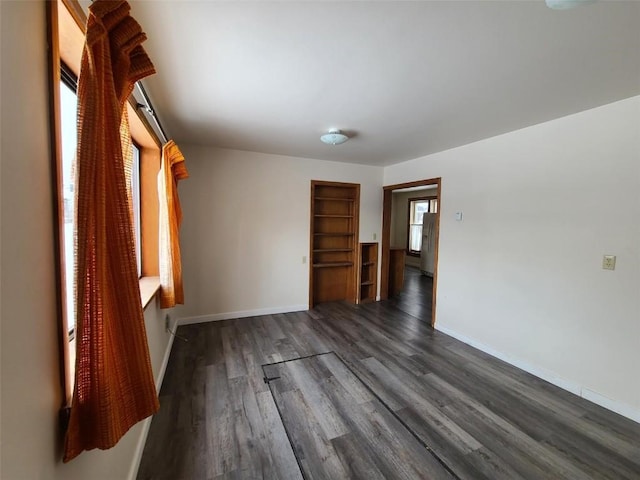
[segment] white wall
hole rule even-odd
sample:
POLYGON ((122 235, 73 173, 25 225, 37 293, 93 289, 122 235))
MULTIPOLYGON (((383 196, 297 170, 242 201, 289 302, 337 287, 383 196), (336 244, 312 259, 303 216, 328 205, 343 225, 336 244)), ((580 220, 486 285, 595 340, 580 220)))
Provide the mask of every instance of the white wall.
POLYGON ((188 145, 181 145, 191 177, 180 185, 180 193, 184 216, 181 234, 186 307, 181 311, 191 322, 308 308, 309 264, 302 264, 302 256, 309 257, 310 201, 310 183, 311 179, 360 183, 360 242, 373 241, 373 233, 380 240, 382 209, 382 168, 240 151, 226 150, 188 145))
POLYGON ((384 169, 386 185, 442 176, 441 220, 437 299, 436 327, 509 360, 568 389, 640 421, 640 236, 640 96, 384 169), (617 254, 616 271, 601 270, 602 254, 617 254), (454 212, 464 211, 463 222, 455 222, 454 212))
MULTIPOLYGON (((62 396, 59 373, 58 322, 56 311, 56 281, 54 261, 52 202, 49 142, 45 2, 0 1, 1 91, 1 262, 1 457, 0 478, 13 480, 56 479, 74 480, 97 479, 126 479, 137 466, 137 449, 143 433, 143 424, 137 424, 112 450, 86 452, 66 465, 61 463, 61 440, 57 419, 62 396)), ((159 377, 170 340, 164 329, 163 312, 153 303, 144 311, 154 374, 159 377)))

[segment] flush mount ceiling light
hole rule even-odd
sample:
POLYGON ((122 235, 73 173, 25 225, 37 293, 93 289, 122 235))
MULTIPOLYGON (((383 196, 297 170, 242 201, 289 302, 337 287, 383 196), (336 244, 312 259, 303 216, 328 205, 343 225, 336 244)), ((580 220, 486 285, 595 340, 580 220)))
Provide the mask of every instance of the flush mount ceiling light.
POLYGON ((588 4, 594 3, 598 0, 545 0, 547 6, 552 9, 559 10, 565 10, 588 4))
POLYGON ((344 143, 350 138, 344 134, 338 129, 330 129, 328 133, 321 135, 320 139, 323 143, 331 145, 338 145, 344 143))

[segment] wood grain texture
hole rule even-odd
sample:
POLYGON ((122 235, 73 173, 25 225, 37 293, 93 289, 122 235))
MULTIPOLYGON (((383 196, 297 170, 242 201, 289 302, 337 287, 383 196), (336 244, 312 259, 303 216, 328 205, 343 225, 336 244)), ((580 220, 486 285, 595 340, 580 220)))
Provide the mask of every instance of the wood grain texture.
MULTIPOLYGON (((443 472, 428 474, 433 456, 422 445, 428 446, 460 479, 478 480, 511 479, 640 479, 640 425, 573 395, 430 328, 429 320, 410 315, 387 301, 356 306, 345 302, 321 304, 312 311, 264 316, 179 327, 179 334, 190 341, 175 341, 161 393, 161 411, 154 417, 138 474, 138 479, 224 479, 231 478, 298 479, 305 478, 360 479, 437 478, 443 472), (334 351, 339 356, 323 355, 285 364, 261 366, 334 351), (265 374, 277 390, 277 402, 264 381, 265 374)), ((412 308, 409 296, 403 299, 405 311, 412 308)), ((414 305, 416 312, 430 310, 414 305)))
POLYGON ((268 383, 279 407, 284 425, 290 435, 292 445, 306 478, 316 479, 355 478, 451 479, 455 478, 440 462, 413 434, 348 368, 334 352, 280 363, 269 368, 269 376, 276 376, 268 383))
POLYGON ((404 273, 404 285, 399 294, 389 299, 389 301, 392 305, 408 314, 425 321, 431 324, 432 306, 432 291, 434 287, 433 278, 422 274, 418 268, 411 266, 405 266, 404 273))

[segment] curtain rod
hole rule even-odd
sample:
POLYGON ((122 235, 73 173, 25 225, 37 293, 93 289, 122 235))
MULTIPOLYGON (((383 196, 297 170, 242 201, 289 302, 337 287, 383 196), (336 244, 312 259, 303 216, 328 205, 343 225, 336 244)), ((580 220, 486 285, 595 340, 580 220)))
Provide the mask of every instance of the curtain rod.
POLYGON ((154 110, 144 87, 140 81, 135 83, 135 87, 137 88, 145 103, 144 104, 138 103, 136 106, 138 109, 142 108, 151 118, 155 124, 158 130, 162 137, 163 143, 164 144, 168 143, 168 138, 154 110))

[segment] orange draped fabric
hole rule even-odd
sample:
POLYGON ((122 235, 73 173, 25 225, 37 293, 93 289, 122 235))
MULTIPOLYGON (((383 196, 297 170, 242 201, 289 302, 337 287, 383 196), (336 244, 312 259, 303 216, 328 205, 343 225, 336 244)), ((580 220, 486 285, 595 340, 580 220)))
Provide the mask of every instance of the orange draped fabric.
POLYGON ((75 385, 68 429, 65 440, 64 462, 69 461, 84 450, 110 448, 136 423, 157 411, 159 406, 149 355, 139 290, 133 231, 127 194, 125 168, 120 132, 125 104, 136 81, 154 72, 154 67, 140 44, 146 39, 139 25, 129 14, 130 6, 126 1, 97 0, 90 6, 78 88, 78 135, 76 184, 77 206, 76 256, 77 347, 75 385))
POLYGON ((168 308, 179 304, 184 304, 184 300, 179 239, 179 230, 182 219, 182 212, 178 196, 177 181, 188 178, 188 174, 181 151, 173 141, 169 141, 163 148, 161 168, 158 178, 158 183, 160 203, 159 214, 160 231, 159 244, 160 261, 159 265, 161 288, 161 308, 168 308))

